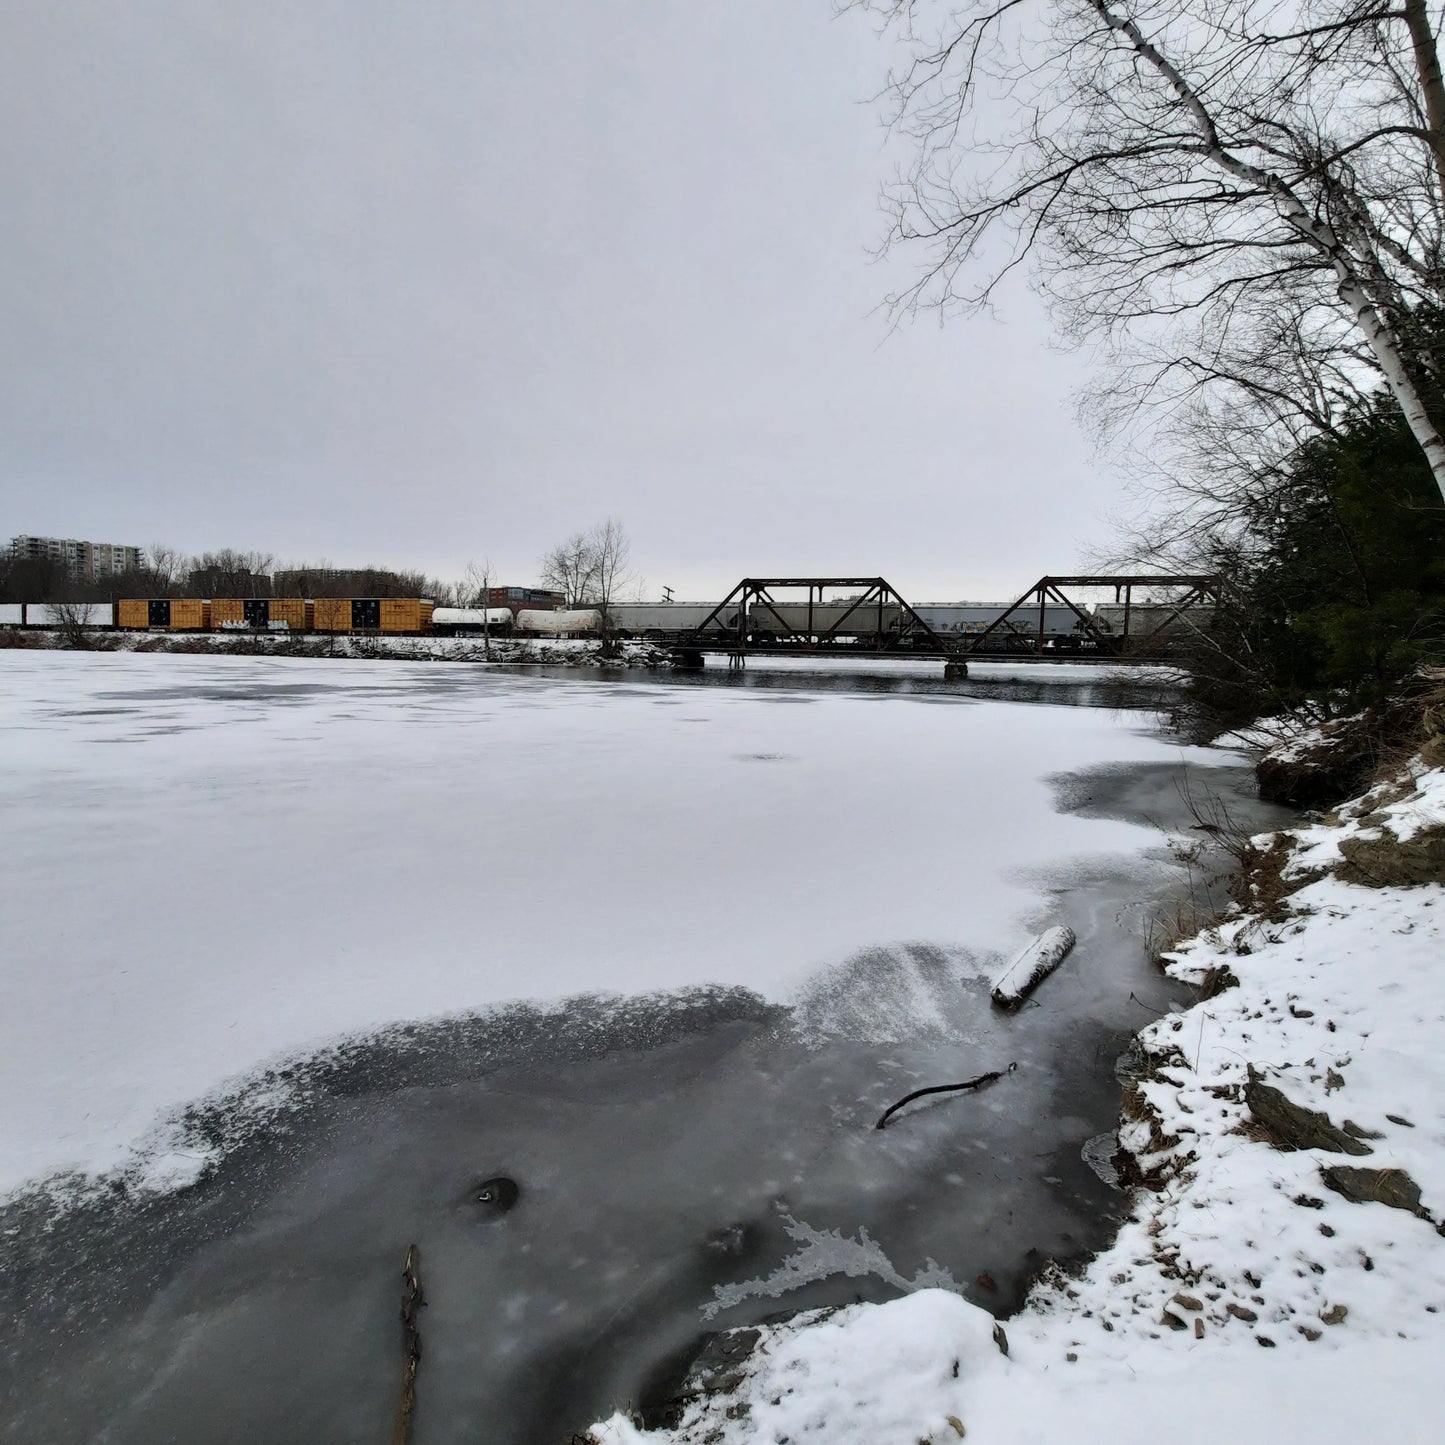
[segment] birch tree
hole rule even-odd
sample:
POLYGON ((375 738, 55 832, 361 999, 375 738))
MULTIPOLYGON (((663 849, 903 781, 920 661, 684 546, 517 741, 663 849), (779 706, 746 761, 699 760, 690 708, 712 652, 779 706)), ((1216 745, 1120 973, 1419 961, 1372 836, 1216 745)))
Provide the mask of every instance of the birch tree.
MULTIPOLYGON (((913 283, 890 300, 901 313, 927 306, 966 311, 987 307, 1003 277, 1030 262, 1067 335, 1102 340, 1132 368, 1127 406, 1178 398, 1171 390, 1241 384, 1267 395, 1270 368, 1241 366, 1278 316, 1287 316, 1305 355, 1324 359, 1355 398, 1382 380, 1399 407, 1445 499, 1438 315, 1445 306, 1441 227, 1445 208, 1445 94, 1434 22, 1422 0, 862 0, 854 2, 882 16, 906 56, 885 87, 891 125, 911 143, 907 163, 887 192, 889 244, 922 254, 913 283)), ((1331 398, 1304 395, 1328 424, 1331 398)), ((1284 412, 1300 403, 1284 389, 1276 398, 1284 412)))

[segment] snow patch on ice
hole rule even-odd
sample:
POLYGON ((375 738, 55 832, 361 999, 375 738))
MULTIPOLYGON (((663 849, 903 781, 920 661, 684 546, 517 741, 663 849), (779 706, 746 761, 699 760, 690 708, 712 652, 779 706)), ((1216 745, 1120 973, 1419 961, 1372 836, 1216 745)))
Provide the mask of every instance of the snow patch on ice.
POLYGON ((980 1001, 986 996, 978 981, 987 978, 988 968, 962 949, 943 949, 926 945, 906 945, 901 947, 864 949, 846 961, 815 973, 790 996, 795 1028, 804 1041, 820 1048, 836 1038, 877 1044, 959 1035, 967 1031, 960 1020, 969 1001, 980 1001))
POLYGON ((856 1240, 836 1230, 818 1230, 786 1213, 782 1215, 787 1234, 803 1246, 770 1275, 742 1282, 714 1287, 714 1300, 701 1308, 704 1317, 709 1319, 751 1297, 777 1298, 808 1283, 839 1275, 851 1278, 876 1276, 907 1294, 920 1290, 943 1288, 958 1294, 962 1288, 948 1271, 931 1259, 910 1279, 899 1273, 878 1244, 861 1225, 856 1240))

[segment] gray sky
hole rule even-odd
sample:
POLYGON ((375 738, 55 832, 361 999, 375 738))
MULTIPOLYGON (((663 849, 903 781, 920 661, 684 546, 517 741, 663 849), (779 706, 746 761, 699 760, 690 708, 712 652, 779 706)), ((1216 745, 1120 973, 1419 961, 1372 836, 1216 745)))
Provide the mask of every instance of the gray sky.
POLYGON ((737 0, 711 5, 646 0, 110 0, 0 0, 0 529, 199 549, 227 545, 342 563, 385 562, 452 576, 486 553, 506 580, 531 581, 541 552, 568 533, 611 514, 625 521, 649 595, 717 596, 745 573, 882 572, 916 600, 1004 596, 1105 542, 1120 484, 1092 460, 1071 412, 1085 361, 1049 348, 1046 317, 1021 288, 994 321, 922 322, 891 336, 877 306, 890 276, 867 255, 882 233, 876 190, 890 163, 873 105, 887 57, 867 24, 818 0, 737 0))

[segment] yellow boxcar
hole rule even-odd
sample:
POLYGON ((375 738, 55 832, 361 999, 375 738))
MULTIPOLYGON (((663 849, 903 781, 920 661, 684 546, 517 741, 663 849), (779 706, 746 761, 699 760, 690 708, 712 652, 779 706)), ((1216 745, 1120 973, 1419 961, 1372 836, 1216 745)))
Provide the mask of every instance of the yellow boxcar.
POLYGON ((343 632, 351 630, 351 599, 319 598, 314 602, 314 628, 322 631, 343 632))
POLYGON ((226 624, 245 624, 245 600, 237 598, 217 598, 211 602, 211 619, 214 626, 219 628, 226 624))
POLYGON ((117 627, 124 629, 146 629, 149 625, 149 601, 145 599, 124 599, 117 602, 117 627))
POLYGON ((272 623, 284 622, 291 631, 309 630, 312 625, 312 603, 300 598, 272 598, 270 602, 269 616, 272 623))
POLYGON ((189 598, 171 599, 170 608, 170 629, 175 630, 209 630, 211 626, 211 604, 208 600, 189 598))
POLYGON ((430 600, 413 598, 381 598, 380 613, 380 630, 384 633, 418 633, 429 629, 434 605, 430 600))

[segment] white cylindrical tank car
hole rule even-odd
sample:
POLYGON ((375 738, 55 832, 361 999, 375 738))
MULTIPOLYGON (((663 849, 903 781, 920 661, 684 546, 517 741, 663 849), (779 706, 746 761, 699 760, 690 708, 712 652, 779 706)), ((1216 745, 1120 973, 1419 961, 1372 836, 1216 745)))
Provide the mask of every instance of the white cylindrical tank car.
POLYGON ((601 629, 601 613, 596 609, 581 609, 554 611, 523 609, 516 613, 516 628, 518 632, 542 637, 597 636, 601 629))
POLYGON ((502 635, 511 633, 513 625, 513 612, 506 607, 472 608, 437 607, 433 610, 431 618, 432 629, 440 635, 502 635))

